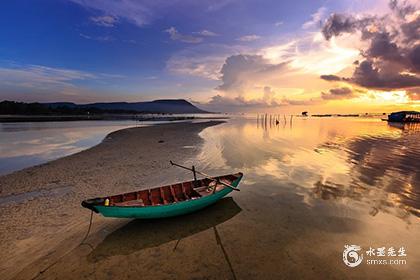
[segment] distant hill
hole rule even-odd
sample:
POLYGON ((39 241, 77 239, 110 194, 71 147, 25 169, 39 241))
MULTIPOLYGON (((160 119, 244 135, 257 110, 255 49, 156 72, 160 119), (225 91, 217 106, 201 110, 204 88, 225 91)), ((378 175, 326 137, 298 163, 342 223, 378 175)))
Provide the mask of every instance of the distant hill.
POLYGON ((75 109, 83 109, 92 108, 101 110, 106 111, 123 111, 145 113, 168 113, 179 114, 202 113, 210 113, 200 109, 189 102, 183 99, 163 99, 159 100, 144 102, 135 102, 131 103, 127 102, 117 102, 101 103, 81 104, 77 104, 69 102, 43 103, 42 104, 54 109, 59 108, 65 107, 75 109))

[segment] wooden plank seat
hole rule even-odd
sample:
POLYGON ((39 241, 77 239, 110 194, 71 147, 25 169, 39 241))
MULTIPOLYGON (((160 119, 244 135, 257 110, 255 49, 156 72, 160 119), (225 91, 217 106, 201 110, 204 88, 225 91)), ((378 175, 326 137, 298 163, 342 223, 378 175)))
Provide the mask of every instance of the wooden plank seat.
POLYGON ((174 203, 174 198, 172 194, 170 186, 165 186, 160 188, 161 192, 161 195, 163 199, 164 204, 174 203))
POLYGON ((183 185, 182 186, 185 194, 188 198, 188 199, 192 199, 197 198, 202 196, 198 193, 198 192, 193 189, 193 182, 185 182, 181 184, 183 185))
POLYGON ((145 206, 153 205, 152 204, 150 198, 149 190, 140 190, 142 191, 138 191, 138 198, 142 200, 145 206))
POLYGON ((159 205, 163 204, 162 198, 161 195, 160 188, 150 189, 150 199, 152 203, 152 205, 159 205))
POLYGON ((181 201, 185 201, 187 198, 184 193, 183 190, 182 185, 183 184, 179 183, 171 186, 171 188, 172 194, 176 202, 181 201))

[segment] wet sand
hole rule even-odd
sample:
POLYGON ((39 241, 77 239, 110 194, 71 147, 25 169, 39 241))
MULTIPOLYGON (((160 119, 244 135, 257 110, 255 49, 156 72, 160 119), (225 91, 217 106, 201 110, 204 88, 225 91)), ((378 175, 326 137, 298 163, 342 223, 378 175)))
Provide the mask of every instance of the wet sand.
MULTIPOLYGON (((64 255, 76 248, 87 230, 90 212, 80 206, 80 202, 87 198, 116 193, 167 183, 176 180, 182 180, 191 176, 170 166, 169 160, 182 162, 198 153, 202 139, 197 134, 205 128, 222 122, 210 121, 208 122, 167 124, 138 128, 129 128, 109 134, 101 144, 76 154, 0 177, 0 245, 0 273, 2 279, 31 279, 47 269, 64 255)), ((92 236, 99 230, 106 230, 126 220, 105 219, 95 215, 92 236)))

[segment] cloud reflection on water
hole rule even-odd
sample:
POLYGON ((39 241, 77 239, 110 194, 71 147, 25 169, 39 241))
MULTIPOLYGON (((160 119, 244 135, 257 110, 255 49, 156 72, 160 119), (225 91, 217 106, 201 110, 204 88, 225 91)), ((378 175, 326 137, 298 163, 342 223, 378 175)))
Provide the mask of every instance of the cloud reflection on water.
POLYGON ((315 118, 309 119, 295 118, 292 123, 282 122, 277 126, 274 121, 271 125, 262 125, 254 120, 233 120, 226 124, 203 131, 201 135, 205 140, 202 153, 199 158, 202 167, 219 172, 233 169, 245 172, 245 183, 254 183, 270 177, 273 188, 282 185, 292 186, 291 191, 305 195, 306 203, 311 204, 313 199, 335 199, 338 203, 349 204, 348 200, 363 202, 369 212, 373 215, 380 211, 393 214, 404 219, 408 215, 413 214, 420 217, 420 182, 419 167, 420 135, 414 127, 402 129, 391 126, 377 119, 351 118, 315 118))
POLYGON ((110 132, 131 126, 136 125, 136 123, 131 121, 91 121, 85 122, 76 121, 74 122, 51 122, 29 123, 0 123, 0 174, 4 174, 30 166, 43 163, 57 158, 76 153, 100 143, 105 136, 110 132))

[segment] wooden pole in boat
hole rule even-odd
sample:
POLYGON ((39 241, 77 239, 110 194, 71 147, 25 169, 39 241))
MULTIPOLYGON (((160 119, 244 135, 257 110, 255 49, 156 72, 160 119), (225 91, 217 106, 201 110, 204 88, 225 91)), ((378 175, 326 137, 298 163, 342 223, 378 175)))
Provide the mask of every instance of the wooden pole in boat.
MULTIPOLYGON (((211 177, 211 176, 199 171, 194 169, 196 173, 197 173, 205 177, 206 178, 224 185, 236 191, 240 191, 239 189, 229 184, 223 182, 217 179, 211 177)), ((173 162, 171 161, 170 160, 171 165, 173 165, 187 170, 191 171, 193 170, 189 168, 173 162)))
POLYGON ((193 164, 192 169, 194 180, 194 184, 197 188, 198 187, 196 173, 195 167, 193 164))
POLYGON ((192 169, 193 174, 194 178, 194 181, 197 181, 195 167, 193 164, 192 169))

